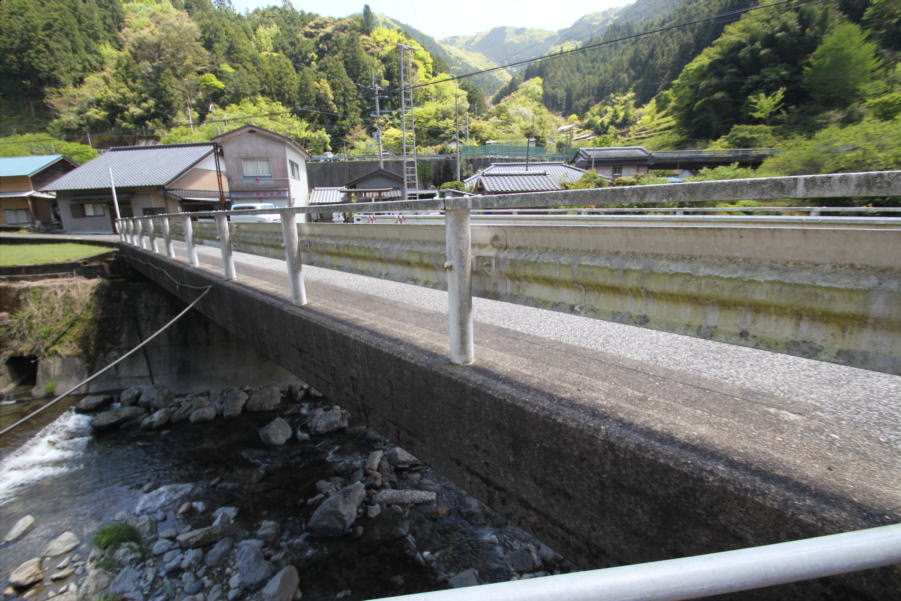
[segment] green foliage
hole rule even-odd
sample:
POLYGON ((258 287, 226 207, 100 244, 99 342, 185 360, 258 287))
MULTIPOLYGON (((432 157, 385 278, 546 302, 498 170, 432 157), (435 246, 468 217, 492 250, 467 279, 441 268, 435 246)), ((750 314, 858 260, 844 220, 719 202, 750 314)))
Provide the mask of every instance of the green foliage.
POLYGON ((839 108, 847 106, 862 96, 880 67, 876 45, 868 41, 861 28, 852 23, 844 23, 837 26, 834 31, 824 37, 822 42, 813 53, 803 72, 803 84, 813 101, 823 108, 839 108))
POLYGON ((783 86, 770 95, 763 92, 753 95, 749 99, 749 115, 768 123, 772 117, 780 112, 783 106, 784 95, 786 88, 783 86))
POLYGON ((44 394, 47 396, 51 396, 55 394, 57 389, 58 384, 56 380, 49 380, 44 387, 44 394))
POLYGON ((113 550, 124 542, 141 542, 141 536, 138 530, 129 524, 120 522, 117 522, 112 524, 101 527, 95 533, 92 541, 94 546, 104 551, 113 550))
POLYGON ((568 190, 602 188, 609 186, 610 184, 609 180, 605 177, 593 171, 587 171, 577 181, 569 183, 562 183, 563 188, 568 190))
POLYGON ((620 177, 613 181, 613 186, 632 186, 639 185, 639 180, 634 177, 620 177))
POLYGON ((901 114, 901 93, 896 92, 887 94, 872 99, 867 102, 867 106, 876 118, 887 121, 892 119, 901 114))
POLYGON ((735 125, 726 135, 713 142, 710 146, 711 149, 734 149, 757 148, 771 148, 777 143, 778 139, 776 131, 773 127, 766 125, 735 125))
POLYGON ((54 154, 64 154, 77 163, 82 164, 98 156, 98 152, 88 145, 55 139, 46 134, 24 134, 0 138, 0 155, 9 157, 54 154))
POLYGON ((0 244, 0 266, 26 265, 70 262, 112 251, 111 247, 96 245, 75 243, 54 242, 46 244, 0 244))
POLYGON ((729 165, 720 166, 713 168, 703 168, 696 176, 686 179, 686 181, 708 181, 738 179, 760 177, 763 175, 751 168, 747 168, 739 167, 738 163, 733 163, 729 165))
POLYGON ((440 185, 439 189, 452 189, 461 191, 465 191, 465 186, 463 182, 458 180, 449 181, 445 182, 440 185))
POLYGON ((374 17, 370 8, 368 4, 366 4, 363 9, 362 16, 362 25, 363 33, 368 34, 372 32, 374 25, 374 17))
POLYGON ((901 4, 896 0, 873 0, 872 5, 864 12, 863 24, 871 31, 882 46, 892 51, 901 51, 901 4))
POLYGON ((784 153, 768 158, 759 169, 760 173, 768 175, 793 175, 899 169, 901 165, 901 117, 896 117, 890 121, 867 119, 853 125, 827 127, 809 138, 799 137, 790 139, 780 145, 784 153))

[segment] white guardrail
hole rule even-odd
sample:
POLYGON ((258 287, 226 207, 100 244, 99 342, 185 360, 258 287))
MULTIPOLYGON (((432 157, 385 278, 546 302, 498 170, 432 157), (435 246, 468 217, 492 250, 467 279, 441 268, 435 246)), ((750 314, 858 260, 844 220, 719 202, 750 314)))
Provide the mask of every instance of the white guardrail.
MULTIPOLYGON (((871 529, 773 545, 686 558, 393 598, 408 601, 602 601, 609 600, 656 601, 698 598, 901 563, 901 523, 871 529)), ((634 204, 649 205, 654 203, 847 197, 901 197, 901 171, 877 172, 691 183, 497 196, 476 196, 430 200, 330 205, 325 210, 355 213, 373 212, 402 214, 438 211, 444 212, 451 362, 465 365, 473 362, 472 278, 471 224, 473 211, 537 209, 544 213, 559 206, 580 207, 587 205, 634 204)), ((225 277, 228 281, 237 278, 227 218, 231 215, 280 214, 292 301, 299 306, 306 303, 296 216, 324 212, 322 205, 290 208, 169 214, 117 220, 121 240, 159 254, 156 224, 160 224, 165 256, 176 258, 169 220, 181 219, 189 264, 199 266, 191 218, 212 217, 216 221, 225 277)), ((843 208, 829 207, 828 212, 843 212, 843 208)), ((879 211, 899 212, 898 208, 879 211)))
MULTIPOLYGON (((445 228, 450 360, 457 364, 471 364, 474 359, 472 305, 472 261, 471 224, 473 212, 489 210, 555 209, 561 206, 572 207, 627 204, 642 205, 720 201, 853 197, 901 197, 901 171, 876 172, 733 180, 502 195, 455 197, 440 199, 338 204, 328 206, 328 212, 386 212, 402 214, 443 211, 445 228)), ((128 218, 116 222, 122 241, 159 253, 155 224, 159 222, 167 257, 175 257, 170 225, 170 219, 181 219, 190 265, 200 265, 193 237, 192 218, 211 217, 216 221, 225 277, 229 281, 237 277, 229 229, 228 216, 280 213, 289 283, 293 302, 301 306, 307 302, 297 228, 297 215, 323 212, 323 206, 303 206, 272 209, 257 209, 168 214, 128 218)))

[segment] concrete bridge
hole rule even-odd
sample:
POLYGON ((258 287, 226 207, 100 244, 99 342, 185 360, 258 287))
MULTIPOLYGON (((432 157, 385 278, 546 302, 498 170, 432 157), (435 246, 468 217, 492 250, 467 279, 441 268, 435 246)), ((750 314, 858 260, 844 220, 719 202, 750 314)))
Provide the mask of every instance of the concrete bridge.
MULTIPOLYGON (((331 397, 583 567, 592 568, 733 549, 898 522, 900 517, 901 378, 896 371, 901 282, 899 228, 710 228, 534 228, 481 229, 468 226, 468 212, 503 202, 512 207, 726 199, 901 195, 901 172, 738 182, 570 192, 565 196, 525 195, 509 198, 446 199, 435 206, 400 202, 349 206, 345 210, 447 210, 449 226, 396 226, 295 224, 302 208, 282 210, 282 243, 272 244, 272 232, 255 224, 230 224, 218 213, 216 246, 197 244, 213 234, 180 215, 130 221, 120 252, 138 271, 187 302, 196 298, 198 287, 213 287, 197 308, 208 317, 331 397), (722 284, 704 297, 726 299, 727 265, 749 268, 755 278, 775 287, 760 292, 744 287, 764 315, 799 281, 813 302, 798 309, 802 321, 833 310, 840 296, 817 293, 817 286, 839 288, 856 279, 859 313, 847 318, 846 329, 859 322, 880 324, 862 335, 879 341, 881 372, 647 329, 529 305, 563 308, 572 302, 566 279, 579 281, 583 255, 597 266, 603 253, 622 258, 612 270, 628 281, 631 268, 649 278, 700 265, 683 283, 685 316, 692 317, 691 286, 705 288, 704 270, 722 284), (504 256, 502 251, 538 242, 565 251, 554 269, 533 262, 538 285, 517 287, 507 267, 494 281, 479 272, 487 248, 495 265, 526 261, 527 249, 504 256), (395 282, 415 272, 422 283, 452 292, 395 282), (562 288, 560 306, 535 300, 562 288), (523 304, 468 297, 469 288, 483 293, 523 304), (634 257, 643 252, 656 258, 640 266, 634 257), (667 254, 685 261, 681 267, 659 258, 667 254), (377 272, 380 280, 346 271, 377 272), (180 223, 186 244, 175 240, 180 223), (840 270, 848 280, 829 279, 840 270)), ((883 569, 785 587, 742 598, 887 598, 901 586, 898 568, 883 569)), ((597 296, 596 307, 616 301, 616 290, 597 296)), ((667 292, 636 293, 633 297, 678 295, 679 286, 667 292)), ((722 312, 735 300, 720 300, 722 309, 706 303, 709 313, 722 312)), ((748 335, 761 338, 750 319, 748 335)))

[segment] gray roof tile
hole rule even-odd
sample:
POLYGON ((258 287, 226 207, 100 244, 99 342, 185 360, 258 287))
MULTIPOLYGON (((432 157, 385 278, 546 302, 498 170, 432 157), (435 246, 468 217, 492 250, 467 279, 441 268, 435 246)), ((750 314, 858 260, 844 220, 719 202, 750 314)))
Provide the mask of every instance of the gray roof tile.
POLYGON ((184 144, 114 148, 54 181, 43 189, 50 191, 86 190, 110 187, 109 168, 111 167, 117 188, 129 188, 151 186, 163 186, 175 179, 213 151, 214 146, 210 144, 184 144))
POLYGON ((468 190, 475 189, 480 182, 487 193, 542 191, 558 190, 562 189, 562 183, 569 183, 577 181, 586 172, 581 169, 567 165, 561 162, 494 163, 487 168, 466 179, 464 183, 468 190))

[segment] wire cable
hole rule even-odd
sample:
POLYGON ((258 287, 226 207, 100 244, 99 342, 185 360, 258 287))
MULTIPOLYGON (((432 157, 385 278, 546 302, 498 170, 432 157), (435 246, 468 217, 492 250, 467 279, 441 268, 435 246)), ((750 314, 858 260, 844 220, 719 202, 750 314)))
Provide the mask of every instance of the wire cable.
POLYGON ((0 436, 3 435, 29 420, 65 398, 83 385, 92 381, 139 350, 176 322, 197 304, 213 287, 208 285, 205 290, 190 304, 177 315, 153 334, 139 344, 131 350, 121 357, 72 387, 65 392, 46 404, 14 423, 0 431, 0 436))

